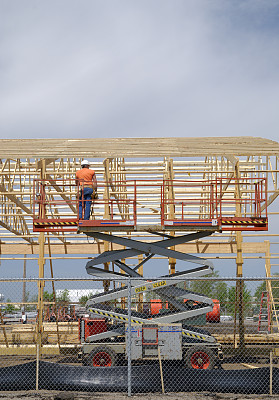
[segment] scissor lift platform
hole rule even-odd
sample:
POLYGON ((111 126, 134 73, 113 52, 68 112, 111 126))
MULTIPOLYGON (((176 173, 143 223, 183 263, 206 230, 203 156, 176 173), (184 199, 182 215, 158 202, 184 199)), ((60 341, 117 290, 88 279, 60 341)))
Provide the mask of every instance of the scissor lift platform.
POLYGON ((267 211, 267 191, 265 178, 221 179, 198 181, 167 180, 159 181, 136 181, 114 182, 98 182, 98 199, 92 200, 92 214, 89 221, 79 217, 78 208, 86 204, 85 200, 77 197, 77 193, 82 193, 82 181, 77 189, 75 181, 43 180, 35 180, 34 187, 33 230, 49 232, 57 231, 62 232, 72 231, 88 233, 93 232, 116 232, 147 231, 154 232, 177 231, 247 231, 268 230, 267 211))

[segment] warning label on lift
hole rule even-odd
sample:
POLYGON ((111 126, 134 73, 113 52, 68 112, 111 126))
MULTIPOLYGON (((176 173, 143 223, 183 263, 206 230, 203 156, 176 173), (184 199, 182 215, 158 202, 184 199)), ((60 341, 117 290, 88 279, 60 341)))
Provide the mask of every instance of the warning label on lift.
POLYGON ((145 291, 146 290, 146 286, 142 286, 138 288, 135 288, 135 293, 139 293, 145 291))
POLYGON ((157 288, 163 286, 167 285, 166 284, 166 281, 165 280, 163 281, 157 282, 152 285, 154 287, 152 288, 157 288))

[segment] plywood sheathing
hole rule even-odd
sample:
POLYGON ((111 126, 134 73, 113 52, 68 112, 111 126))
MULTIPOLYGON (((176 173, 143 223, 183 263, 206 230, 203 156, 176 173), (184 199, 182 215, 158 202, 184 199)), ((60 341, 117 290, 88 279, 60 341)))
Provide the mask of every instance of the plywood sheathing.
POLYGON ((242 136, 238 137, 215 137, 193 138, 182 137, 146 138, 127 138, 63 139, 0 139, 0 158, 34 158, 80 157, 85 156, 89 158, 124 157, 131 157, 135 158, 142 157, 181 157, 202 156, 209 155, 222 156, 226 154, 232 154, 237 156, 258 155, 278 155, 279 151, 279 143, 271 140, 258 137, 242 136))

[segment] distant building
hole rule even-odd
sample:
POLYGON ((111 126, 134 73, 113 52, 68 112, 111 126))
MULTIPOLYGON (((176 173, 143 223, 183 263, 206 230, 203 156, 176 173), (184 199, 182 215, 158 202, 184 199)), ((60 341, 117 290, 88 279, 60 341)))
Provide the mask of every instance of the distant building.
MULTIPOLYGON (((94 294, 102 293, 103 291, 103 289, 67 289, 68 290, 70 302, 74 303, 78 303, 80 298, 83 296, 96 295, 94 294)), ((65 289, 59 289, 57 290, 56 291, 56 296, 58 296, 62 294, 65 290, 65 289)))

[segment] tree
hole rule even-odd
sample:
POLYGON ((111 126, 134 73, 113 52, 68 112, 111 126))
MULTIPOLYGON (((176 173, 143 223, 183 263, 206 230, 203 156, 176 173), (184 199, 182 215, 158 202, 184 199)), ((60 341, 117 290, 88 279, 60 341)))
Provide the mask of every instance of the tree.
POLYGON ((258 303, 261 299, 262 292, 264 292, 266 291, 266 282, 262 282, 257 288, 255 292, 255 299, 258 303))
MULTIPOLYGON (((262 292, 266 292, 267 290, 267 285, 269 285, 269 283, 267 284, 264 280, 257 288, 255 292, 255 298, 258 303, 260 303, 262 294, 262 292)), ((270 282, 272 293, 274 299, 279 299, 279 281, 275 280, 270 282)), ((274 272, 273 277, 279 277, 279 273, 275 273, 274 272)), ((279 309, 279 304, 275 304, 275 308, 278 309, 279 309)))
POLYGON ((69 303, 70 301, 69 295, 69 291, 70 290, 66 289, 62 291, 56 298, 57 303, 62 304, 60 305, 65 305, 69 303))
MULTIPOLYGON (((213 280, 203 281, 191 281, 190 286, 190 290, 195 292, 200 293, 210 298, 214 299, 218 299, 220 302, 220 306, 221 308, 225 308, 227 300, 228 294, 228 290, 227 283, 222 281, 217 281, 213 280)), ((220 272, 216 271, 211 274, 206 276, 207 277, 219 277, 219 273, 220 272)))
POLYGON ((48 291, 44 291, 43 298, 44 301, 47 302, 52 302, 54 301, 54 297, 53 293, 49 293, 48 291))
MULTIPOLYGON (((190 290, 204 295, 210 298, 212 298, 214 294, 214 290, 216 283, 216 281, 212 280, 205 281, 199 280, 196 281, 194 280, 190 282, 190 290)), ((218 277, 219 275, 218 271, 215 271, 211 274, 209 274, 204 277, 206 278, 211 278, 218 277)))
MULTIPOLYGON (((247 288, 245 284, 243 284, 243 309, 244 315, 247 315, 251 308, 251 302, 252 298, 251 293, 247 288)), ((227 309, 229 313, 234 314, 235 310, 236 289, 236 288, 233 286, 229 288, 228 293, 228 298, 227 309)), ((238 311, 238 307, 237 305, 237 309, 238 311)))
POLYGON ((90 298, 93 294, 93 292, 91 292, 86 295, 81 296, 79 299, 79 303, 83 306, 85 306, 86 303, 90 298))
MULTIPOLYGON (((11 313, 15 311, 15 306, 12 304, 6 304, 5 311, 7 313, 11 313)), ((11 300, 9 297, 7 300, 7 303, 10 303, 11 301, 11 300)))
POLYGON ((224 310, 226 310, 227 301, 228 297, 228 287, 226 282, 218 281, 215 286, 213 293, 213 297, 211 298, 217 299, 220 301, 220 305, 221 311, 224 310))

